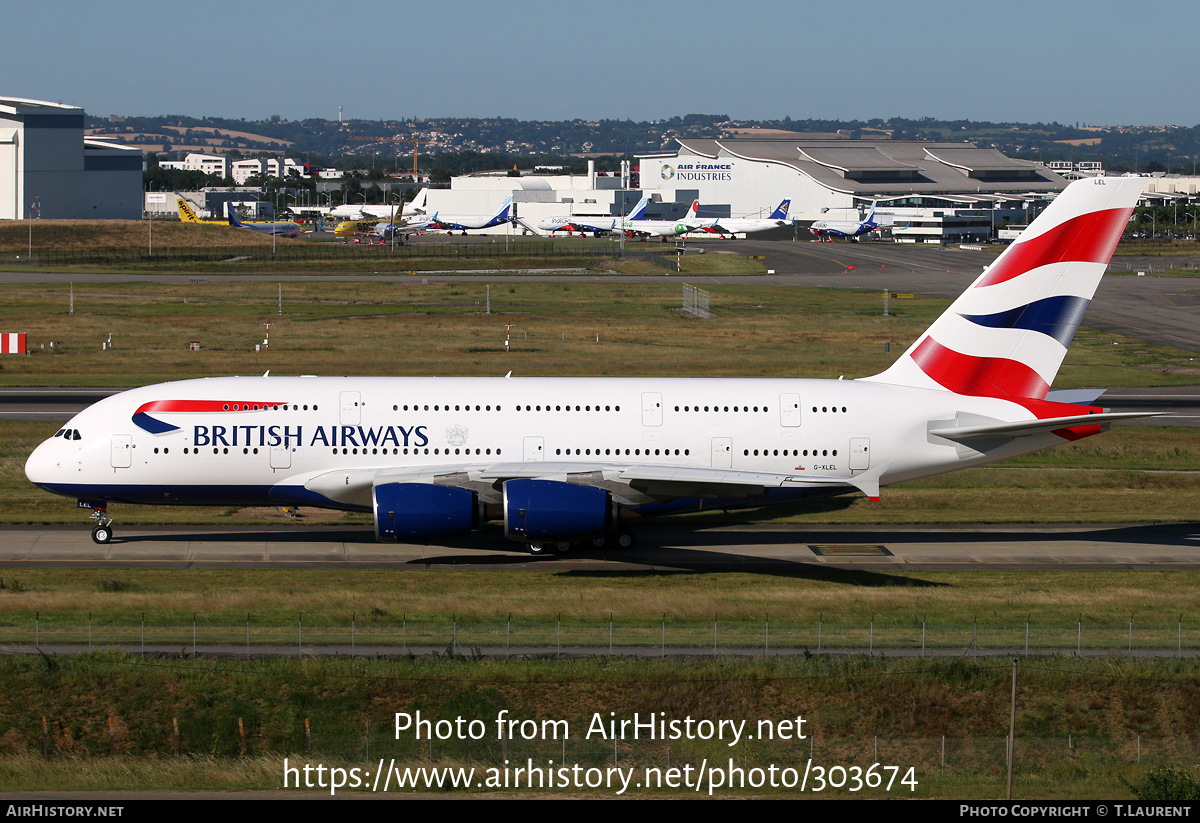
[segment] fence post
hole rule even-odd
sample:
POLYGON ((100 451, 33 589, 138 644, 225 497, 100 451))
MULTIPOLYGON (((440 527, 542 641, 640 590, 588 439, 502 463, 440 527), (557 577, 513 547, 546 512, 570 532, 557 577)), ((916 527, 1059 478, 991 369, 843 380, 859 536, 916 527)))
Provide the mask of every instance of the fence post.
POLYGON ((196 617, 196 613, 193 613, 193 658, 195 658, 197 653, 197 642, 196 617))
POLYGON ((108 717, 108 724, 110 743, 110 758, 115 759, 115 732, 113 716, 110 714, 108 717))
POLYGON ((818 651, 820 654, 822 647, 822 638, 823 618, 823 614, 819 613, 818 628, 818 651))
POLYGON ((352 612, 352 624, 351 647, 351 653, 353 656, 355 652, 356 630, 356 614, 352 612))
POLYGON ((92 613, 89 612, 88 621, 88 649, 90 653, 92 650, 92 613))
POLYGON ((765 619, 764 651, 764 657, 769 655, 769 614, 765 619))
POLYGON ((1077 656, 1081 654, 1081 629, 1082 617, 1080 613, 1077 624, 1077 656))
POLYGON ((1030 625, 1031 613, 1027 613, 1026 629, 1025 636, 1025 656, 1028 657, 1029 653, 1029 647, 1030 625))
POLYGON ((927 613, 922 616, 922 645, 921 656, 924 657, 926 650, 926 639, 927 617, 927 613))
POLYGON ((457 623, 456 614, 452 614, 452 656, 456 656, 457 652, 457 623))
POLYGON ((370 721, 367 717, 364 722, 365 757, 365 760, 370 761, 370 753, 369 749, 370 735, 370 721))
POLYGON ((556 659, 560 659, 561 655, 561 612, 559 612, 557 620, 557 644, 556 659))
POLYGON ((40 647, 40 612, 35 612, 35 647, 40 647))
POLYGON ((177 717, 172 718, 173 727, 174 749, 174 754, 177 759, 180 755, 180 732, 177 717))
POLYGON ((310 719, 306 717, 305 720, 305 728, 306 746, 307 754, 311 756, 312 750, 310 719))
POLYGON ((145 651, 145 632, 144 634, 145 622, 144 613, 142 613, 141 620, 141 655, 144 659, 145 651))
POLYGON ((245 739, 243 719, 239 716, 238 720, 239 742, 239 757, 245 757, 245 739))
POLYGON ((718 640, 718 615, 714 613, 714 636, 713 651, 713 655, 715 658, 717 654, 718 640))
POLYGON ((1178 619, 1177 630, 1177 656, 1182 656, 1182 615, 1180 614, 1178 619))
POLYGON ((873 635, 874 613, 873 613, 870 620, 869 633, 869 654, 873 654, 873 635))
POLYGON ((408 653, 407 642, 406 619, 406 612, 402 612, 402 638, 403 646, 405 653, 408 653))
POLYGON ((661 647, 661 657, 665 657, 665 612, 662 619, 661 647))
POLYGON ((610 611, 609 630, 609 651, 610 657, 613 653, 613 615, 610 611))
POLYGON ((303 633, 302 630, 302 612, 300 612, 298 616, 298 649, 302 651, 302 647, 303 643, 302 638, 303 633))
POLYGON ((1132 637, 1133 617, 1132 613, 1129 622, 1128 646, 1128 650, 1131 654, 1132 650, 1132 637))
POLYGON ((42 729, 43 757, 45 760, 49 760, 49 748, 48 725, 46 716, 42 716, 42 729))
POLYGON ((1015 726, 1018 658, 1013 658, 1012 693, 1010 708, 1010 727, 1008 745, 1007 798, 1012 801, 1013 772, 1015 757, 1015 726))
POLYGON ((506 628, 506 660, 508 660, 510 655, 511 639, 511 613, 508 613, 506 628))
POLYGON ((248 651, 250 647, 250 615, 251 614, 247 613, 246 622, 246 645, 248 651))

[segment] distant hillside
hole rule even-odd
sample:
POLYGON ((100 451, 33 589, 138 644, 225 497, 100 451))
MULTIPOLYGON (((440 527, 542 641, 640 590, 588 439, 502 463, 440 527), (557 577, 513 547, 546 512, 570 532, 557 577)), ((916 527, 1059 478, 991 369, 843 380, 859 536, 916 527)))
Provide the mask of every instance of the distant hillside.
POLYGON ((1112 171, 1191 171, 1200 156, 1200 126, 1125 127, 1090 124, 1027 123, 895 118, 860 121, 814 120, 731 120, 725 115, 694 114, 657 121, 604 120, 528 121, 504 118, 455 118, 333 121, 320 119, 289 121, 276 116, 259 121, 178 116, 88 118, 89 134, 140 146, 151 152, 174 151, 224 152, 238 157, 281 152, 302 153, 316 158, 377 157, 399 165, 401 157, 411 156, 415 141, 421 155, 451 153, 535 157, 625 155, 670 150, 679 138, 735 137, 849 139, 922 139, 973 142, 1021 158, 1037 160, 1101 161, 1112 171))

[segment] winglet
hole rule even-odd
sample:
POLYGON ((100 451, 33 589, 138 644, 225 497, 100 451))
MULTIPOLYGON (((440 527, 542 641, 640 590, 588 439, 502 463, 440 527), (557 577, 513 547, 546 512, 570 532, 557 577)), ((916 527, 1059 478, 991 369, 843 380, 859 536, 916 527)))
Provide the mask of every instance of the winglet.
POLYGON ((879 479, 890 465, 890 462, 875 467, 847 480, 848 483, 858 489, 872 502, 880 502, 880 490, 879 479))

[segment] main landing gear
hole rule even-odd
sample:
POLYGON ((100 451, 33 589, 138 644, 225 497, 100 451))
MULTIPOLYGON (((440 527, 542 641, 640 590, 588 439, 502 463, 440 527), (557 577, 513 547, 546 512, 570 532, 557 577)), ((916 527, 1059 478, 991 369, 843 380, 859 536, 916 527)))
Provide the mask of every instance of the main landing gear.
MULTIPOLYGON (((627 529, 620 529, 603 537, 595 538, 589 541, 591 547, 598 549, 618 549, 622 550, 632 548, 636 542, 633 532, 627 529)), ((572 543, 568 541, 535 541, 527 544, 527 549, 532 556, 546 556, 552 551, 558 554, 567 554, 575 545, 588 545, 584 543, 572 543)))
POLYGON ((111 541, 113 534, 111 527, 113 520, 107 516, 107 509, 103 506, 93 506, 90 518, 92 522, 96 524, 92 532, 92 538, 95 543, 100 544, 107 544, 111 541))

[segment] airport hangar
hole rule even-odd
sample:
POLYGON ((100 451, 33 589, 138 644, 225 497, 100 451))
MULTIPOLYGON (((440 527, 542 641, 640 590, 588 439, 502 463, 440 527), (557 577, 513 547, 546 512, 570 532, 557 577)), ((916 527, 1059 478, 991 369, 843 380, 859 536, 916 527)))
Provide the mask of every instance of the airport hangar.
MULTIPOLYGON (((679 139, 676 151, 638 156, 637 186, 628 169, 617 175, 539 176, 474 175, 454 178, 450 190, 430 190, 429 211, 480 213, 495 211, 507 196, 513 195, 517 213, 529 226, 546 217, 567 215, 608 217, 622 215, 644 194, 653 198, 645 216, 663 219, 681 218, 694 199, 700 202, 702 217, 766 217, 783 199, 791 199, 790 218, 802 226, 819 219, 860 220, 874 200, 895 218, 894 239, 900 242, 952 242, 984 239, 1004 220, 1024 224, 1070 182, 1039 163, 1013 159, 992 148, 980 148, 971 143, 896 140, 714 139, 679 139)), ((487 233, 504 233, 503 226, 487 233)))
POLYGON ((85 113, 82 108, 44 101, 16 98, 0 98, 0 219, 24 219, 34 217, 57 219, 142 219, 142 156, 140 149, 109 142, 86 139, 84 129, 85 113))

